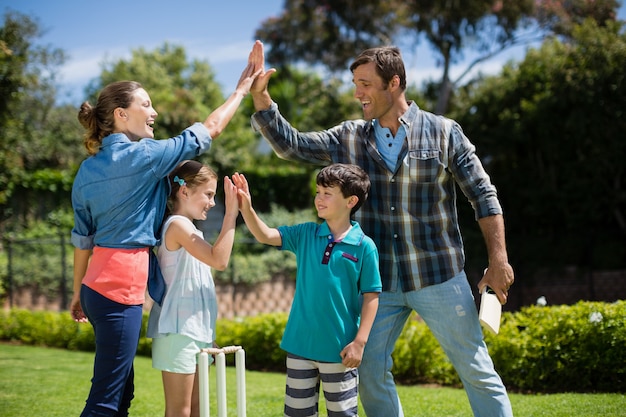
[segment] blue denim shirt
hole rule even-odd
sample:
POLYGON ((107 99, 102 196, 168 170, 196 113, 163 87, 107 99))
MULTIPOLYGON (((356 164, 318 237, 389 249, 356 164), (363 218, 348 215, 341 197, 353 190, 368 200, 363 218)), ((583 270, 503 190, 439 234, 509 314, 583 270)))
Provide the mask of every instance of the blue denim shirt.
POLYGON ((83 161, 74 180, 72 192, 72 201, 75 223, 71 235, 72 244, 79 249, 91 249, 95 246, 128 249, 155 246, 158 242, 158 232, 163 220, 169 188, 168 175, 182 160, 193 158, 209 149, 212 142, 209 132, 202 123, 197 123, 182 132, 179 136, 164 140, 144 139, 132 142, 126 135, 119 133, 109 135, 103 139, 99 152, 83 161))

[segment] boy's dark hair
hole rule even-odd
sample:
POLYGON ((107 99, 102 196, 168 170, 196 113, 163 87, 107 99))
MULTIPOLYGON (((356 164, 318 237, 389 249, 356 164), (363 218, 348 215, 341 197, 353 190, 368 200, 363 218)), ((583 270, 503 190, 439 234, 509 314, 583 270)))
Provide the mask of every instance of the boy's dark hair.
POLYGON ((367 198, 370 190, 371 184, 368 174, 362 169, 356 165, 350 164, 341 164, 337 163, 324 167, 318 174, 316 178, 316 184, 326 187, 339 187, 343 196, 347 198, 353 195, 358 197, 358 201, 351 211, 352 215, 360 208, 367 198))

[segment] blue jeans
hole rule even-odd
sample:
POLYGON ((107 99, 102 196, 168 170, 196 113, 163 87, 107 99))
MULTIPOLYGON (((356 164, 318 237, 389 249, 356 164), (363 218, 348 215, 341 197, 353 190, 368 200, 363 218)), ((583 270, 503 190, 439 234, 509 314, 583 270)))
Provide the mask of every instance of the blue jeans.
POLYGON ((365 349, 362 363, 359 369, 360 381, 359 391, 362 404, 368 417, 400 417, 404 416, 391 371, 392 365, 391 355, 395 344, 412 310, 416 311, 429 327, 458 373, 468 396, 474 416, 509 417, 513 415, 506 389, 495 369, 484 342, 473 296, 465 274, 462 272, 452 279, 444 283, 409 292, 384 292, 380 295, 378 312, 365 349))
POLYGON ((126 305, 115 302, 105 297, 83 285, 81 289, 81 304, 83 311, 94 328, 96 348, 91 389, 83 411, 80 417, 119 417, 128 416, 128 410, 134 395, 134 372, 133 363, 138 344, 142 322, 142 305, 126 305))

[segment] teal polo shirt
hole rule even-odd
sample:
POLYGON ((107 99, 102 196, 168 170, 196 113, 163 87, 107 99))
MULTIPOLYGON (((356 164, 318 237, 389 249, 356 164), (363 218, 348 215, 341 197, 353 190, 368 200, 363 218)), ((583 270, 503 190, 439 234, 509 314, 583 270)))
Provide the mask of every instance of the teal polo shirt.
POLYGON ((316 361, 337 363, 341 362, 340 352, 348 343, 352 342, 358 330, 360 320, 361 302, 360 294, 370 292, 380 292, 382 288, 378 262, 378 251, 372 239, 366 236, 357 222, 352 221, 352 228, 341 242, 335 242, 326 221, 321 224, 311 222, 290 226, 282 226, 278 228, 282 238, 282 245, 279 249, 291 251, 296 255, 297 268, 295 293, 287 324, 279 347, 292 354, 316 361))

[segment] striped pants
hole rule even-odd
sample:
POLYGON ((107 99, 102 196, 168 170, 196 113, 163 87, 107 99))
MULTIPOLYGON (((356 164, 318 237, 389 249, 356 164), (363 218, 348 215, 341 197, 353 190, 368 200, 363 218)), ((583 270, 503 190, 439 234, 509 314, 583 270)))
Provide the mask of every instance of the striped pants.
POLYGON ((358 409, 357 368, 347 368, 341 363, 331 363, 314 361, 288 354, 286 363, 287 373, 286 391, 284 413, 284 417, 318 417, 318 409, 320 382, 321 381, 327 408, 328 417, 348 417, 357 416, 358 409))

